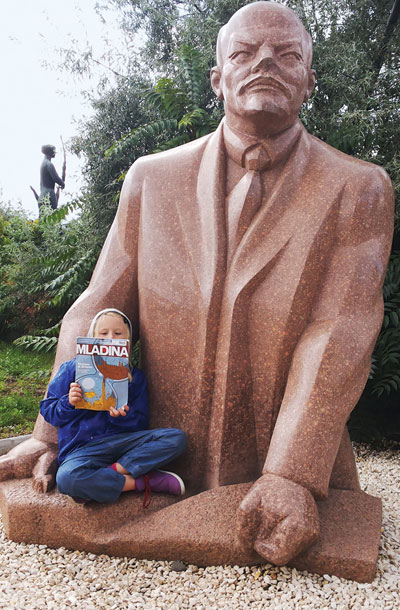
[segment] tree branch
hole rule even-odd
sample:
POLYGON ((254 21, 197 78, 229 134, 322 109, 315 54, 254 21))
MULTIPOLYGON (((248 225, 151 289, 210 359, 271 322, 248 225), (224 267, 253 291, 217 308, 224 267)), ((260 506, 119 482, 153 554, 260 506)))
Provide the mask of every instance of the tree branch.
POLYGON ((193 3, 194 8, 201 14, 203 15, 205 11, 204 11, 195 3, 193 3))
POLYGON ((383 64, 390 41, 393 35, 394 30, 400 15, 400 0, 394 0, 394 2, 385 30, 383 37, 373 64, 374 70, 377 77, 383 64))
POLYGON ((108 70, 114 74, 114 75, 122 78, 127 79, 127 76, 120 73, 114 70, 114 69, 98 60, 93 57, 91 57, 91 61, 108 70))

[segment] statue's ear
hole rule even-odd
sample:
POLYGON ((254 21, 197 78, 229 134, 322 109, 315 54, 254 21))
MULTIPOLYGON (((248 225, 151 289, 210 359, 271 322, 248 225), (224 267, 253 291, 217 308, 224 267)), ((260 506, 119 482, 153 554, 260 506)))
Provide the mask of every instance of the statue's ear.
POLYGON ((212 88, 219 100, 223 101, 223 97, 221 85, 221 71, 219 67, 216 66, 211 69, 210 74, 210 79, 212 88))
POLYGON ((310 97, 314 89, 315 84, 316 80, 316 74, 315 70, 310 69, 309 71, 308 82, 308 86, 304 96, 303 102, 306 102, 310 97))

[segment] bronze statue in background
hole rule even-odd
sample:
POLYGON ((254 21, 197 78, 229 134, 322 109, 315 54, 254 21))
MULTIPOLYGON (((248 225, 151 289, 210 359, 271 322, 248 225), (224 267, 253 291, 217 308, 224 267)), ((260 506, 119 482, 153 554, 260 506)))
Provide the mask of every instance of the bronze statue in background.
POLYGON ((63 189, 65 185, 64 179, 59 176, 51 160, 56 156, 56 150, 55 146, 49 145, 43 145, 41 151, 44 155, 44 157, 40 169, 40 191, 39 208, 40 206, 40 200, 47 196, 50 198, 50 205, 53 210, 57 208, 58 202, 58 198, 55 192, 55 185, 56 183, 63 189))
MULTIPOLYGON (((99 547, 89 541, 80 547, 161 559, 177 556, 198 563, 267 561, 364 578, 361 572, 341 571, 332 564, 296 563, 296 558, 318 541, 324 505, 333 507, 327 522, 335 518, 335 529, 346 511, 334 489, 349 493, 361 504, 371 497, 361 493, 346 422, 368 378, 371 354, 382 322, 383 308, 381 289, 391 245, 394 200, 388 175, 379 167, 349 157, 308 134, 298 119, 298 111, 314 90, 315 74, 311 68, 312 40, 294 13, 278 3, 257 2, 240 9, 220 31, 217 46, 217 66, 211 70, 212 87, 225 106, 225 118, 215 133, 169 151, 139 159, 131 168, 124 183, 119 208, 89 286, 64 317, 55 366, 73 355, 76 336, 84 332, 95 312, 107 305, 125 311, 135 323, 149 384, 152 426, 180 426, 188 435, 189 449, 176 465, 192 496, 166 508, 165 503, 149 515, 135 514, 138 520, 108 534, 108 546, 101 546, 102 532, 97 530, 99 547), (179 532, 179 543, 169 532, 179 532)), ((40 456, 33 478, 34 489, 46 491, 52 480, 51 467, 57 432, 38 417, 33 439, 5 458, 2 477, 9 467, 17 477, 27 476, 40 456)))
POLYGON ((56 156, 56 149, 54 145, 42 145, 41 151, 44 156, 40 169, 40 192, 39 196, 34 187, 30 187, 38 203, 40 214, 40 209, 44 201, 48 201, 52 210, 57 209, 59 200, 60 190, 65 188, 66 164, 64 144, 63 143, 64 155, 64 160, 62 172, 62 177, 59 176, 51 160, 56 156), (57 193, 55 190, 55 184, 58 184, 57 193))

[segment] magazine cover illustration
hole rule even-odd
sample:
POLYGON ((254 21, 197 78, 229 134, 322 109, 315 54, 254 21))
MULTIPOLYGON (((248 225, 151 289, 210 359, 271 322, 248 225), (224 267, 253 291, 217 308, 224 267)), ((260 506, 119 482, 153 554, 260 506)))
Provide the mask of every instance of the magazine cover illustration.
POLYGON ((81 387, 83 394, 83 399, 76 404, 75 408, 79 409, 100 410, 108 410, 112 407, 119 409, 128 403, 129 342, 127 339, 109 339, 82 337, 78 337, 76 348, 76 381, 81 387))

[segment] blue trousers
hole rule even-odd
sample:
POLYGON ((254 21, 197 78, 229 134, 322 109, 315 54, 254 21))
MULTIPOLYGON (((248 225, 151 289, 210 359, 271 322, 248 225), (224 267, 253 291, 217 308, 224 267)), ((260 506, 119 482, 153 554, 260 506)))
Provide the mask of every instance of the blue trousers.
POLYGON ((119 463, 135 478, 139 477, 154 469, 163 466, 179 456, 186 448, 187 443, 185 433, 179 429, 167 428, 117 434, 112 436, 92 441, 83 446, 72 451, 61 464, 57 473, 56 480, 58 488, 61 493, 87 500, 94 500, 98 502, 115 502, 119 497, 125 483, 125 476, 107 467, 115 462, 119 463))

